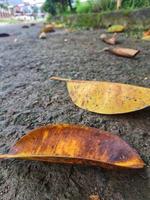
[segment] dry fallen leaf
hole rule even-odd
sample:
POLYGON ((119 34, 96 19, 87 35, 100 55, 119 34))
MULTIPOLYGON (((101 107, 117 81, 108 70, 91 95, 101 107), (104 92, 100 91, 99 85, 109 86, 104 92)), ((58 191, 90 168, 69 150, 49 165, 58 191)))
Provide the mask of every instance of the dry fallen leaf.
POLYGON ((46 24, 41 30, 40 32, 43 33, 41 32, 47 33, 51 32, 55 32, 54 26, 51 24, 46 24))
POLYGON ((53 27, 57 29, 61 29, 65 28, 65 24, 63 23, 57 23, 53 22, 52 25, 55 26, 53 27))
POLYGON ((126 113, 136 111, 147 107, 150 106, 150 89, 142 87, 125 84, 108 82, 91 81, 77 80, 70 80, 57 77, 51 77, 51 80, 56 80, 65 81, 67 84, 67 88, 70 96, 73 102, 79 107, 83 109, 97 113, 106 114, 115 114, 126 113))
POLYGON ((149 36, 150 36, 150 30, 146 31, 143 33, 143 35, 144 37, 149 36))
POLYGON ((115 45, 117 43, 116 39, 117 41, 117 34, 116 33, 110 38, 105 34, 101 34, 100 39, 106 43, 111 45, 115 45))
POLYGON ((150 41, 150 30, 147 30, 149 31, 145 31, 143 34, 143 36, 142 40, 150 41))
POLYGON ((108 32, 113 33, 114 33, 117 32, 115 33, 119 32, 123 32, 125 30, 125 26, 121 25, 112 25, 112 26, 108 28, 108 32))
POLYGON ((73 28, 67 28, 66 27, 65 32, 69 33, 74 32, 77 30, 73 28))
POLYGON ((100 199, 99 195, 90 195, 89 200, 100 200, 100 199))
POLYGON ((143 40, 150 41, 150 35, 149 36, 145 36, 141 39, 143 40))
POLYGON ((46 39, 47 37, 46 33, 45 32, 42 32, 41 34, 40 32, 39 39, 46 39))
POLYGON ((17 158, 22 159, 26 159, 44 161, 54 163, 79 164, 93 165, 110 168, 108 167, 137 168, 144 168, 144 163, 136 151, 127 144, 127 143, 117 136, 107 132, 95 128, 91 128, 77 125, 57 124, 59 125, 48 125, 34 130, 30 132, 26 135, 21 138, 10 150, 8 154, 0 155, 0 159, 17 158))
POLYGON ((10 35, 11 34, 5 33, 0 33, 0 37, 9 37, 10 35))
POLYGON ((126 48, 118 47, 114 47, 116 48, 107 48, 103 49, 106 50, 118 56, 124 57, 131 58, 135 57, 140 51, 138 50, 126 48))
POLYGON ((31 23, 30 26, 36 26, 36 23, 31 23))
POLYGON ((23 25, 22 28, 26 28, 25 29, 29 28, 29 25, 23 25))

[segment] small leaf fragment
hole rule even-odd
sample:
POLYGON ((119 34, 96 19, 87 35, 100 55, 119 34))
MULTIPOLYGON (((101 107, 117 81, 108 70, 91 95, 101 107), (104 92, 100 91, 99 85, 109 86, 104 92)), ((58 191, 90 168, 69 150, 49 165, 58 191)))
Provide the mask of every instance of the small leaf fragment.
POLYGON ((46 39, 47 37, 46 33, 45 32, 42 32, 41 34, 40 32, 39 39, 46 39))
POLYGON ((115 45, 117 42, 117 34, 115 33, 112 37, 108 37, 106 34, 102 34, 100 37, 100 39, 106 43, 111 45, 115 45))
POLYGON ((149 36, 150 36, 150 30, 146 31, 143 33, 143 35, 144 37, 149 36))
POLYGON ((31 23, 30 26, 36 26, 36 23, 31 23))
POLYGON ((29 25, 23 25, 22 28, 27 29, 29 28, 29 25))
POLYGON ((54 28, 58 29, 62 29, 65 28, 65 24, 63 23, 57 23, 53 22, 52 24, 54 28))
POLYGON ((149 31, 145 31, 143 34, 143 36, 142 40, 150 41, 150 30, 147 30, 149 31))
POLYGON ((149 36, 145 36, 141 39, 143 40, 148 41, 150 41, 150 35, 149 36))
POLYGON ((81 108, 92 112, 103 114, 118 114, 127 113, 143 109, 149 106, 150 106, 150 89, 148 88, 141 87, 132 85, 117 83, 109 82, 91 81, 77 80, 69 80, 57 77, 53 77, 50 79, 54 80, 58 80, 67 82, 67 88, 70 96, 72 100, 75 104, 76 105, 81 108))
POLYGON ((103 167, 136 168, 144 168, 144 163, 136 151, 132 148, 124 141, 119 137, 110 133, 94 128, 76 125, 60 124, 54 125, 48 125, 34 130, 30 132, 26 135, 21 138, 10 150, 8 154, 0 155, 0 159, 18 158, 23 159, 35 160, 56 163, 94 165, 103 167))
POLYGON ((99 196, 100 195, 90 195, 89 200, 101 200, 99 196))

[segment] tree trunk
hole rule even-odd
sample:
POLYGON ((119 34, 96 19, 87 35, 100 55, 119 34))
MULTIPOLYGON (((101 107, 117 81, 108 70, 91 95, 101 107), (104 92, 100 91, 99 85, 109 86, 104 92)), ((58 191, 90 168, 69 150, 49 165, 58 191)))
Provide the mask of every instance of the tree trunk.
POLYGON ((68 4, 69 6, 71 11, 73 11, 74 10, 72 6, 71 0, 68 0, 68 4))
POLYGON ((116 0, 117 6, 117 10, 119 10, 121 8, 122 0, 116 0))

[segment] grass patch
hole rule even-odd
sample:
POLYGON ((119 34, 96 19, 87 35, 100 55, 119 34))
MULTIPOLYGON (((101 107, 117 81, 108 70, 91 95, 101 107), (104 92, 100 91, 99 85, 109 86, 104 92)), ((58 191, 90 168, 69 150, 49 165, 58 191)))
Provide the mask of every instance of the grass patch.
POLYGON ((20 22, 20 21, 12 18, 8 18, 4 19, 1 18, 0 20, 0 24, 16 24, 20 22))

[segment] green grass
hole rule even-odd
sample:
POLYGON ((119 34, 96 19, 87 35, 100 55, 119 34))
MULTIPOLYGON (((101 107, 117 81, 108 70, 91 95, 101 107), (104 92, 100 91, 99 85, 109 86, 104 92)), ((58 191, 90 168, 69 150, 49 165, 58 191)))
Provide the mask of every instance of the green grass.
POLYGON ((10 18, 1 19, 3 18, 0 19, 0 24, 15 24, 19 23, 19 20, 14 19, 10 18))
POLYGON ((88 2, 81 2, 83 3, 78 2, 77 5, 76 12, 81 14, 82 13, 87 13, 92 12, 92 3, 91 5, 90 1, 86 1, 88 2))
MULTIPOLYGON (((115 11, 116 9, 116 2, 113 0, 89 0, 86 2, 80 2, 80 0, 77 0, 77 7, 76 9, 77 13, 82 13, 97 12, 97 13, 105 11, 115 11)), ((133 10, 138 8, 149 7, 150 5, 150 0, 125 0, 127 1, 122 1, 122 4, 121 9, 128 10, 133 10)))

